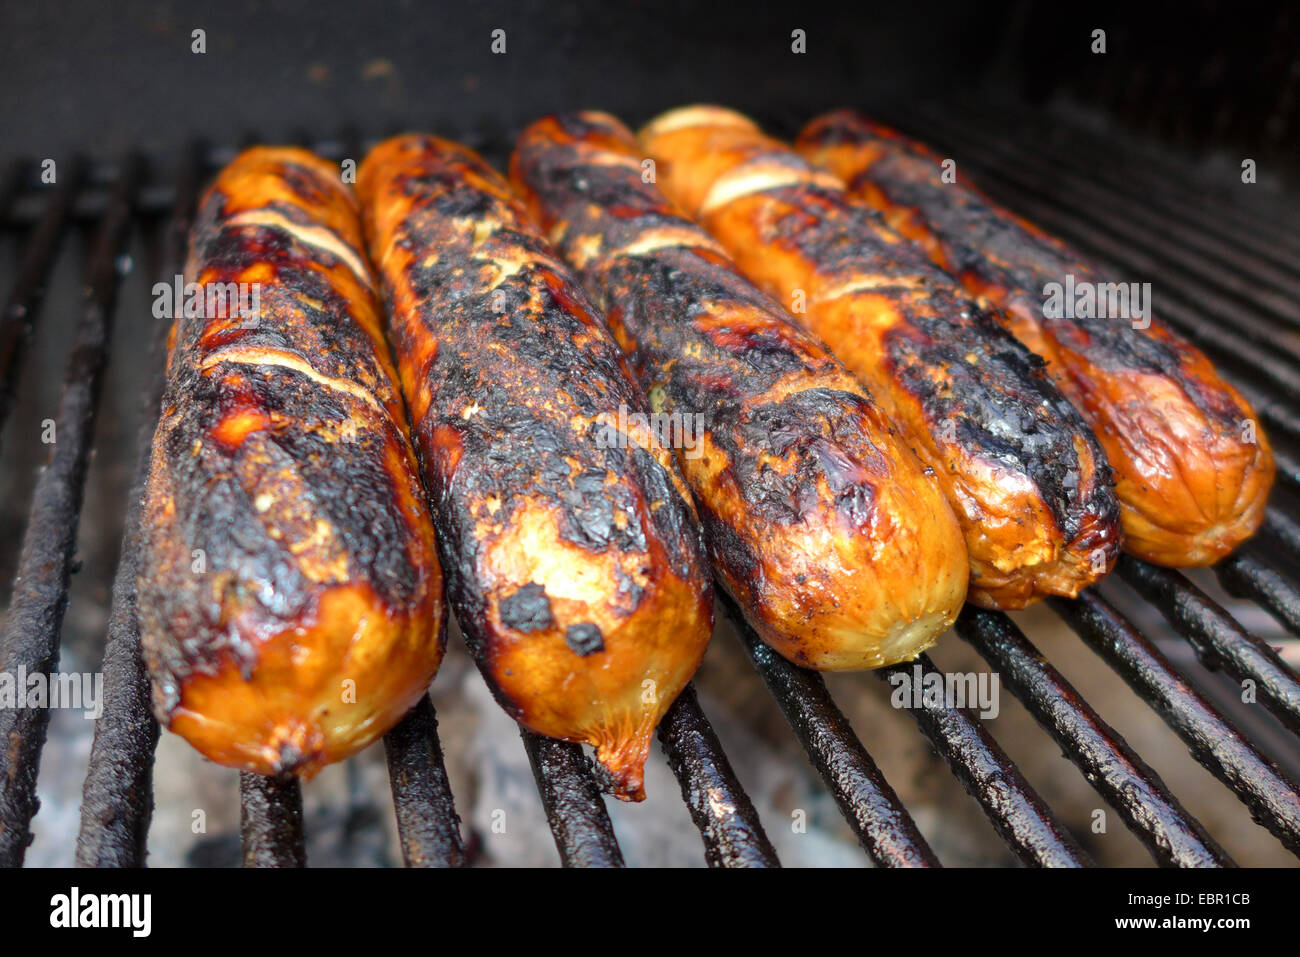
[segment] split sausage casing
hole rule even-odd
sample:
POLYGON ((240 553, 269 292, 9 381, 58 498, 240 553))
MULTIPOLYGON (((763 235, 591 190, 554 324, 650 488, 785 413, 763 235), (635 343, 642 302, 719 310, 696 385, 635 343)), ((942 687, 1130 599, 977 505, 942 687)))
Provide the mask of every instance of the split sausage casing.
POLYGON ((214 761, 259 773, 312 775, 324 764, 350 756, 393 726, 427 689, 442 659, 445 614, 435 540, 363 248, 359 208, 336 167, 301 149, 259 147, 244 152, 222 171, 200 202, 185 277, 200 286, 204 303, 176 304, 161 417, 154 438, 143 515, 139 605, 144 650, 158 719, 214 761))

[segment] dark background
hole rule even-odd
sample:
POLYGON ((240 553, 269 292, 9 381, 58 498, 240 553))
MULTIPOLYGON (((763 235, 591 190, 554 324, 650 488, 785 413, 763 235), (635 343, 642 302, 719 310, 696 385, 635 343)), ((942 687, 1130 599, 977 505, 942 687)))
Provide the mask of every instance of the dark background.
POLYGON ((398 0, 365 3, 233 0, 223 3, 8 0, 0 12, 0 155, 59 155, 74 148, 101 154, 171 148, 194 133, 221 145, 248 135, 275 140, 305 131, 328 136, 347 125, 370 137, 412 126, 451 134, 475 125, 510 133, 545 111, 591 107, 609 109, 636 124, 664 108, 699 99, 723 102, 764 118, 800 122, 823 108, 841 105, 906 107, 909 101, 991 97, 1060 108, 1133 127, 1180 150, 1232 149, 1297 168, 1300 163, 1300 30, 1294 5, 1222 3, 847 3, 710 4, 661 0, 441 3, 398 0), (492 55, 489 36, 495 27, 507 30, 507 54, 492 55), (1091 30, 1107 29, 1108 53, 1090 53, 1091 30), (807 53, 792 54, 790 33, 795 27, 807 31, 807 53), (207 30, 207 54, 191 53, 191 29, 207 30))

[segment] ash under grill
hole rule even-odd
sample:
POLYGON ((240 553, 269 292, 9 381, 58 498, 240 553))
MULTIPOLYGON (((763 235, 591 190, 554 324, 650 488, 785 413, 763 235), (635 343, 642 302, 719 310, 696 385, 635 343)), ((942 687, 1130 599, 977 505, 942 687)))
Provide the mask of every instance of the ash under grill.
MULTIPOLYGON (((1276 446, 1280 482, 1258 538, 1213 570, 1226 592, 1255 603, 1295 636, 1300 634, 1300 241, 1289 213, 1241 190, 1191 191, 1205 173, 1057 116, 981 105, 881 115, 959 161, 996 198, 1126 275, 1153 281, 1159 315, 1210 354, 1259 412, 1276 446)), ((234 153, 193 145, 166 174, 138 156, 63 169, 54 188, 29 183, 33 163, 17 166, 0 184, 0 212, 21 256, 0 320, 0 426, 10 410, 32 337, 71 336, 49 461, 35 481, 0 646, 0 671, 55 672, 112 326, 132 231, 141 227, 162 241, 132 273, 148 282, 179 273, 196 196, 206 177, 234 153), (73 235, 90 236, 86 294, 70 331, 42 307, 43 289, 73 235)), ((1185 574, 1124 557, 1115 573, 1191 647, 1202 666, 1254 684, 1259 702, 1285 729, 1268 746, 1195 688, 1185 669, 1097 590, 1049 605, 1089 648, 1117 673, 1281 844, 1300 857, 1300 785, 1268 755, 1280 740, 1292 765, 1300 754, 1300 679, 1274 648, 1247 630, 1185 574)), ((153 807, 153 760, 159 737, 140 656, 134 587, 143 474, 159 402, 167 320, 152 321, 147 345, 152 373, 140 391, 143 411, 103 654, 104 712, 96 727, 85 780, 76 861, 83 866, 141 866, 153 807)), ((1228 866, 1234 862, 1148 765, 1073 687, 1008 616, 967 606, 956 628, 1161 865, 1228 866)), ((770 692, 870 860, 880 866, 937 866, 939 858, 817 674, 797 668, 764 646, 722 594, 718 606, 734 626, 757 675, 770 692)), ((975 714, 964 709, 925 705, 908 713, 1014 855, 1029 866, 1088 866, 1092 859, 975 714)), ((665 716, 658 736, 711 866, 776 866, 778 855, 691 687, 665 716)), ((384 740, 402 855, 410 866, 459 866, 470 862, 446 769, 433 706, 426 697, 384 740)), ((589 760, 579 747, 520 732, 562 863, 577 866, 621 866, 623 857, 589 760)), ((50 715, 47 709, 2 709, 0 718, 0 865, 21 865, 37 809, 36 786, 50 715)), ((246 866, 298 866, 306 863, 300 785, 243 773, 240 778, 243 861, 246 866)), ((362 155, 357 136, 346 133, 327 141, 299 138, 328 158, 362 155)), ((505 136, 465 137, 501 169, 510 142, 505 136)), ((917 663, 875 673, 882 681, 898 670, 938 671, 925 655, 917 663)), ((768 127, 787 136, 805 116, 768 127)))

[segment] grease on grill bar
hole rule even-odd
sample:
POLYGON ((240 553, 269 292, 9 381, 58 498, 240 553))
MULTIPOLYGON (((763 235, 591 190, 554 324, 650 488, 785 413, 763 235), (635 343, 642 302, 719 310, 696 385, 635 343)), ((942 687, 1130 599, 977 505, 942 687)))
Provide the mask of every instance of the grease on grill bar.
POLYGON ((1240 733, 1171 666, 1167 659, 1105 600, 1089 592, 1074 600, 1048 599, 1051 605, 1092 649, 1112 666, 1186 743, 1198 761, 1232 789, 1250 809, 1254 818, 1270 830, 1291 852, 1300 854, 1300 788, 1254 748, 1240 733))
MULTIPOLYGON (((1055 817, 983 726, 964 709, 930 704, 927 697, 922 707, 908 709, 921 730, 948 763, 966 791, 977 801, 998 832, 1021 860, 1027 864, 1048 867, 1080 867, 1093 865, 1091 859, 1055 817)), ((940 674, 927 655, 922 654, 913 663, 875 672, 881 679, 887 681, 891 672, 919 667, 925 676, 940 674)))
MULTIPOLYGON (((998 140, 984 134, 1005 114, 947 109, 913 114, 924 127, 912 131, 968 162, 994 195, 1094 254, 1126 264, 1160 282, 1163 316, 1213 355, 1255 406, 1276 440, 1300 440, 1300 348, 1280 336, 1300 326, 1294 303, 1300 288, 1300 244, 1265 213, 1198 194, 1194 205, 1158 166, 1107 171, 1112 145, 1095 134, 1072 130, 1068 146, 1034 131, 1025 115, 1011 117, 1024 131, 998 140), (1137 210, 1136 219, 1110 216, 1106 209, 1137 210)), ((65 171, 56 189, 32 189, 17 167, 0 186, 4 227, 23 230, 23 254, 0 321, 0 422, 19 374, 24 345, 69 222, 94 225, 90 291, 68 368, 54 460, 37 483, 20 560, 21 581, 5 624, 0 667, 54 667, 101 371, 118 283, 114 264, 134 217, 168 215, 160 273, 172 276, 183 260, 194 196, 205 174, 233 156, 231 148, 187 152, 178 178, 141 181, 139 164, 87 163, 78 178, 65 171)), ((1004 615, 967 609, 957 627, 1161 865, 1230 866, 1233 861, 1142 760, 1004 615)), ((139 657, 133 590, 139 471, 128 505, 104 657, 106 715, 98 722, 84 789, 78 864, 127 866, 143 864, 152 807, 151 772, 157 735, 139 657)), ((1197 760, 1220 778, 1285 846, 1300 855, 1300 797, 1294 783, 1208 703, 1144 636, 1098 595, 1087 593, 1076 601, 1053 601, 1054 610, 1190 745, 1197 760)), ((882 866, 938 866, 940 861, 816 674, 794 667, 764 646, 723 599, 746 651, 871 860, 882 866)), ((936 707, 912 715, 1019 859, 1032 864, 1079 865, 1091 862, 976 719, 962 710, 936 707)), ((777 855, 693 691, 689 687, 665 718, 658 734, 711 866, 778 866, 777 855)), ((1159 610, 1208 667, 1257 684, 1260 702, 1292 732, 1300 732, 1300 682, 1281 658, 1182 574, 1124 558, 1117 577, 1159 610)), ((444 764, 433 705, 425 698, 385 740, 402 855, 409 866, 459 866, 470 863, 444 764)), ((579 747, 523 733, 523 740, 561 859, 564 864, 620 866, 624 860, 589 761, 579 747)), ((1227 591, 1251 599, 1300 635, 1300 593, 1283 558, 1300 558, 1300 530, 1289 495, 1300 490, 1300 464, 1284 446, 1276 451, 1283 495, 1276 496, 1260 538, 1215 569, 1227 591)), ((248 866, 298 866, 306 863, 299 784, 241 775, 243 861, 248 866)), ((30 829, 46 712, 0 713, 16 746, 0 756, 0 863, 21 863, 30 829)), ((147 448, 158 404, 156 376, 145 388, 142 448, 147 448)), ((509 135, 467 138, 500 166, 509 135)), ((313 146, 328 157, 360 153, 351 134, 313 146)))
POLYGON ((693 819, 704 839, 707 862, 712 866, 743 867, 779 867, 776 853, 765 833, 750 799, 736 778, 713 728, 700 708, 693 686, 688 685, 666 714, 658 729, 658 735, 693 819))
POLYGON ((1216 567, 1216 573, 1225 590, 1235 597, 1251 600, 1265 608, 1294 635, 1300 636, 1300 590, 1279 570, 1250 552, 1244 552, 1230 557, 1216 567))
POLYGON ((1280 544, 1288 552, 1293 559, 1300 559, 1300 524, 1275 508, 1271 508, 1267 511, 1265 522, 1262 528, 1263 532, 1272 538, 1275 544, 1280 544))
POLYGON ((1190 817, 1157 776, 1112 728, 1107 725, 1064 678, 1044 658, 1005 614, 968 607, 957 622, 957 632, 983 656, 1039 723, 1057 741, 1097 791, 1119 814, 1159 863, 1175 866, 1226 866, 1232 862, 1195 819, 1190 817))
POLYGON ((1130 556, 1123 556, 1117 569, 1123 579, 1161 610, 1167 620, 1189 639, 1205 667, 1212 669, 1222 668, 1239 681, 1255 681, 1262 702, 1281 722, 1294 731, 1300 732, 1300 681, 1272 647, 1244 630, 1226 611, 1179 572, 1148 564, 1130 556))

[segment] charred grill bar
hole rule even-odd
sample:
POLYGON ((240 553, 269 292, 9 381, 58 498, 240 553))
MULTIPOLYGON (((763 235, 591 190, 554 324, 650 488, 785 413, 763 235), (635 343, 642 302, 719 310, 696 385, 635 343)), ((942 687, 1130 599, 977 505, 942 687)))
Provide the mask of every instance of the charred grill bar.
MULTIPOLYGON (((57 250, 60 237, 82 174, 81 162, 74 160, 63 179, 54 189, 35 228, 27 240, 17 280, 11 290, 0 315, 0 427, 5 423, 14 397, 15 385, 23 347, 31 332, 32 318, 39 307, 44 291, 44 285, 57 250)), ((24 178, 20 163, 6 189, 5 210, 18 194, 24 178)))
MULTIPOLYGON (((104 217, 98 228, 88 272, 85 300, 66 368, 61 399, 54 422, 55 438, 49 462, 37 481, 7 614, 0 636, 0 651, 6 670, 51 673, 57 669, 61 633, 102 380, 120 278, 118 265, 132 222, 132 206, 141 171, 140 159, 129 156, 122 164, 104 217)), ((4 773, 0 785, 0 865, 18 865, 31 839, 30 822, 37 809, 36 780, 50 715, 47 707, 0 709, 0 741, 5 742, 4 773)), ((6 325, 31 322, 30 314, 5 314, 6 325)))
POLYGON ((779 862, 749 797, 735 776, 712 727, 700 707, 693 686, 688 685, 668 711, 658 730, 668 761, 681 786, 683 797, 704 840, 706 860, 711 866, 776 867, 779 862))
POLYGON ((1210 669, 1221 668, 1239 681, 1256 681, 1261 701, 1284 724, 1293 731, 1300 732, 1300 681, 1270 646, 1247 632, 1220 606, 1181 574, 1125 556, 1117 569, 1125 581, 1160 609, 1164 615, 1192 644, 1203 664, 1210 669))
POLYGON ((957 623, 957 633, 977 650, 1064 751, 1160 863, 1173 866, 1224 866, 1232 863, 1199 823, 1188 815, 1157 776, 1093 710, 1004 614, 968 607, 957 623))
MULTIPOLYGON (((146 842, 152 804, 152 768, 159 730, 151 709, 149 683, 144 670, 136 605, 136 585, 139 557, 139 526, 153 427, 158 417, 162 392, 166 329, 160 323, 149 346, 154 371, 141 397, 142 413, 136 460, 115 581, 103 662, 105 705, 103 718, 97 722, 83 793, 81 834, 77 846, 78 866, 142 866, 146 856, 146 842)), ((202 164, 198 144, 191 144, 184 153, 173 205, 163 241, 162 275, 176 275, 182 268, 193 210, 201 184, 202 164)))
POLYGON ((427 696, 422 698, 402 722, 385 736, 385 747, 404 862, 411 867, 459 867, 468 862, 437 732, 437 721, 433 706, 427 696))
MULTIPOLYGON (((966 709, 926 705, 909 709, 922 732, 950 766, 963 787, 979 804, 1001 837, 1024 863, 1035 866, 1066 867, 1090 866, 1093 862, 1051 812, 977 718, 966 709)), ((919 667, 923 675, 940 673, 924 653, 912 663, 876 672, 885 681, 891 672, 919 667)))
POLYGON ((240 771, 242 863, 247 868, 282 868, 306 866, 305 842, 302 825, 303 814, 301 788, 297 778, 282 780, 240 771))
POLYGON ((1253 816, 1294 852, 1300 854, 1300 788, 1265 758, 1208 702, 1190 684, 1146 638, 1100 596, 1086 592, 1076 600, 1048 599, 1055 609, 1080 637, 1143 697, 1185 742, 1199 762, 1229 786, 1251 810, 1253 816))
MULTIPOLYGON (((1300 529, 1292 497, 1300 487, 1294 443, 1300 439, 1300 352, 1279 334, 1299 327, 1300 245, 1273 211, 1209 196, 1191 197, 1170 182, 1165 158, 1129 151, 1143 161, 1111 170, 1115 144, 1092 132, 1058 124, 1045 135, 1040 116, 985 108, 904 113, 901 127, 952 153, 998 198, 1095 255, 1123 263, 1156 281, 1162 314, 1211 354, 1260 412, 1278 447, 1279 487, 1261 536, 1215 569, 1226 589, 1256 602, 1300 635, 1300 594, 1288 562, 1300 556, 1300 529)), ((231 149, 186 151, 178 176, 147 179, 139 162, 93 163, 63 174, 56 188, 36 188, 17 167, 0 185, 0 216, 24 244, 20 265, 0 319, 0 416, 9 408, 29 324, 40 325, 41 292, 72 222, 95 227, 89 296, 69 362, 53 459, 37 483, 0 653, 0 668, 54 669, 81 496, 119 275, 116 262, 130 227, 165 216, 160 267, 136 282, 179 271, 197 191, 208 173, 232 157, 231 149)), ((1045 659, 1006 615, 967 608, 957 632, 978 651, 1162 866, 1230 866, 1233 862, 1144 762, 1045 659)), ((152 806, 152 764, 157 735, 140 658, 134 594, 139 471, 128 506, 104 655, 105 715, 98 721, 84 791, 77 861, 82 866, 143 865, 152 806)), ((1078 600, 1052 602, 1060 616, 1144 698, 1285 846, 1300 855, 1300 791, 1243 733, 1233 728, 1108 601, 1090 592, 1078 600)), ((796 668, 763 646, 726 598, 719 604, 736 626, 747 652, 873 862, 886 866, 938 866, 933 851, 816 674, 796 668)), ((1091 862, 974 715, 942 708, 913 713, 921 729, 1018 857, 1030 864, 1078 866, 1091 862)), ((1281 658, 1182 574, 1124 558, 1116 576, 1157 609, 1206 666, 1257 684, 1260 702, 1291 732, 1300 734, 1300 680, 1281 658)), ((689 687, 663 721, 659 736, 712 866, 776 866, 778 857, 695 696, 689 687)), ((470 862, 443 761, 432 704, 425 698, 385 740, 403 858, 409 866, 460 866, 470 862)), ((589 763, 581 748, 522 733, 561 859, 565 864, 619 866, 623 859, 589 763)), ((13 744, 0 758, 0 863, 19 864, 28 841, 47 712, 0 711, 0 729, 13 744)), ((241 828, 246 866, 306 864, 298 784, 243 775, 241 828)), ((469 136, 465 139, 501 169, 507 136, 469 136)), ((311 145, 328 158, 357 154, 354 136, 347 134, 311 145)), ((159 376, 144 387, 144 451, 157 415, 159 376)), ((806 116, 770 128, 791 134, 806 116)), ((167 330, 154 329, 156 354, 167 330)))
POLYGON ((903 805, 853 731, 847 719, 828 694, 821 674, 794 666, 766 645, 743 619, 733 600, 719 589, 719 604, 737 629, 749 657, 780 706, 789 724, 833 795, 843 815, 874 863, 887 867, 920 867, 939 866, 938 860, 903 805))
POLYGON ((600 867, 623 867, 624 861, 592 770, 590 760, 577 745, 540 736, 520 726, 520 732, 538 783, 539 791, 563 866, 600 867))

